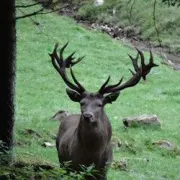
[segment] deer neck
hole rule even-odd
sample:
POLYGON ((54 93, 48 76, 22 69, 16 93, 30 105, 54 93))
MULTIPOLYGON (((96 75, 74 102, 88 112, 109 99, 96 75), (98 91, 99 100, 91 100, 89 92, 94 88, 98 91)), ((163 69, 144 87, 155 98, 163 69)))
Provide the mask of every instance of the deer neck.
MULTIPOLYGON (((98 152, 99 149, 102 149, 102 146, 106 146, 109 141, 110 137, 109 137, 111 133, 111 128, 110 123, 106 123, 107 119, 98 119, 96 124, 95 125, 91 124, 85 123, 82 118, 83 118, 81 115, 80 119, 81 117, 77 131, 78 135, 79 143, 80 141, 81 147, 83 147, 86 151, 93 152, 98 152)), ((107 117, 106 115, 105 117, 107 117)))

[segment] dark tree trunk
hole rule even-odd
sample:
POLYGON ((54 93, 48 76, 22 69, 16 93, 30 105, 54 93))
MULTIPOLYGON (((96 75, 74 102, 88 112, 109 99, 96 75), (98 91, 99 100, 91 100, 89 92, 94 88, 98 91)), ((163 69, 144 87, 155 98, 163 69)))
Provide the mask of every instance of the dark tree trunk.
POLYGON ((15 22, 15 0, 1 0, 0 3, 0 163, 8 163, 11 159, 11 152, 13 145, 13 136, 14 116, 14 90, 15 68, 15 50, 16 45, 15 22))

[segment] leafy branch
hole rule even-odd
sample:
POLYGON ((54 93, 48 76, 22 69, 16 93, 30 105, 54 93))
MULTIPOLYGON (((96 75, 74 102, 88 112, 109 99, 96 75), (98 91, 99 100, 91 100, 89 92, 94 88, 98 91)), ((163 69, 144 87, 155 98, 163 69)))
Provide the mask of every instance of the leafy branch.
POLYGON ((46 12, 42 12, 44 11, 44 8, 42 8, 34 12, 27 14, 22 10, 18 9, 25 15, 19 16, 15 18, 16 20, 25 18, 37 15, 47 14, 59 11, 61 9, 57 9, 46 12))
POLYGON ((46 10, 45 5, 45 3, 39 2, 31 4, 23 5, 25 4, 17 5, 16 4, 16 8, 24 15, 18 16, 14 19, 17 20, 25 18, 30 18, 32 20, 30 17, 37 15, 47 14, 59 11, 62 8, 54 8, 58 3, 58 1, 53 3, 50 2, 48 5, 48 8, 49 6, 51 10, 47 12, 44 12, 45 8, 46 10), (41 7, 40 9, 33 12, 27 14, 27 13, 24 12, 26 11, 21 9, 25 9, 27 8, 36 6, 37 5, 42 5, 42 9, 41 7))

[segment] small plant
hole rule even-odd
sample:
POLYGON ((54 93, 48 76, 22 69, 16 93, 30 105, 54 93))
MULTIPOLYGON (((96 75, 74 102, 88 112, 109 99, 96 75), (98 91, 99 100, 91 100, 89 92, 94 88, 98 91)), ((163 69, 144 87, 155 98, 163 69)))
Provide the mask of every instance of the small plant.
POLYGON ((11 162, 11 154, 12 152, 8 150, 8 148, 5 143, 0 140, 0 164, 7 164, 11 162))
POLYGON ((121 160, 117 161, 113 161, 113 162, 111 166, 113 169, 124 171, 127 171, 128 168, 128 164, 127 160, 121 160))
POLYGON ((100 173, 96 170, 94 165, 92 164, 91 166, 87 167, 83 165, 81 165, 81 169, 82 169, 80 173, 83 177, 84 179, 86 176, 90 177, 94 177, 94 174, 98 174, 100 173))

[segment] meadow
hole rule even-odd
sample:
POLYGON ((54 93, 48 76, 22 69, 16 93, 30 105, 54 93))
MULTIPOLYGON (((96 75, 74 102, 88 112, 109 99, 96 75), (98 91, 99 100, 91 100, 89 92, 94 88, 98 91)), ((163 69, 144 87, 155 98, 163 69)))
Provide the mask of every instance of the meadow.
MULTIPOLYGON (((79 104, 72 102, 66 94, 65 90, 66 86, 52 65, 48 53, 51 53, 57 41, 62 47, 68 40, 69 44, 63 56, 67 56, 72 52, 76 51, 75 57, 86 56, 78 65, 73 67, 74 72, 79 81, 90 91, 97 91, 110 74, 112 78, 110 83, 116 83, 124 75, 124 81, 132 76, 128 69, 133 67, 128 55, 136 56, 136 51, 134 47, 128 47, 120 41, 116 40, 101 32, 97 31, 91 31, 80 25, 70 18, 56 14, 50 14, 36 16, 35 20, 39 22, 39 26, 34 25, 30 19, 17 20, 17 51, 16 74, 16 103, 15 139, 15 145, 14 149, 15 161, 22 161, 30 163, 46 163, 57 167, 59 166, 56 149, 55 147, 42 147, 43 142, 47 141, 54 144, 57 131, 60 121, 51 121, 51 117, 59 110, 67 110, 72 113, 80 113, 79 104), (25 133, 28 128, 38 133, 40 137, 30 135, 25 133)), ((180 95, 180 87, 178 86, 180 81, 180 73, 163 64, 161 59, 154 54, 154 59, 155 63, 159 64, 159 68, 154 68, 148 76, 146 82, 141 81, 137 86, 125 90, 120 96, 117 101, 110 105, 106 105, 106 111, 110 119, 113 129, 112 141, 120 141, 122 145, 114 148, 114 165, 108 172, 108 179, 111 180, 137 180, 154 180, 169 179, 178 180, 180 176, 180 117, 179 113, 180 95), (139 115, 141 114, 156 114, 160 119, 162 123, 162 128, 148 127, 124 128, 122 121, 123 117, 139 115), (159 147, 152 144, 158 140, 167 140, 173 144, 173 148, 169 149, 159 147), (121 161, 126 162, 128 166, 124 169, 119 168, 118 163, 121 161)), ((149 58, 149 52, 144 52, 147 63, 149 58)))

